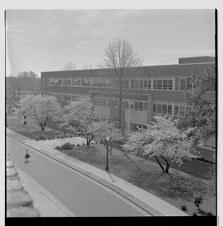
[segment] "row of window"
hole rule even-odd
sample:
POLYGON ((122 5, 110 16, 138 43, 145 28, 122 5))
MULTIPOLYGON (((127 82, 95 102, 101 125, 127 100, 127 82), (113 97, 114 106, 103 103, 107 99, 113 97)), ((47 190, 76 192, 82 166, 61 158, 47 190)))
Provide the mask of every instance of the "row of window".
MULTIPOLYGON (((187 89, 190 90, 192 89, 192 85, 191 78, 187 77, 189 78, 184 78, 166 79, 152 79, 154 80, 149 79, 143 80, 144 79, 139 79, 122 81, 122 85, 124 88, 131 89, 140 89, 166 90, 183 90, 187 89), (173 83, 175 83, 175 86, 173 86, 173 83)), ((52 86, 76 86, 87 87, 108 88, 119 88, 119 81, 117 80, 98 78, 93 79, 92 77, 91 79, 85 78, 50 78, 49 81, 49 85, 52 86)))
POLYGON ((144 129, 148 128, 144 125, 142 124, 140 124, 130 123, 130 128, 129 126, 130 131, 137 131, 143 128, 144 129))
POLYGON ((68 102, 75 101, 78 97, 78 96, 66 94, 61 95, 63 94, 55 94, 56 97, 58 101, 63 101, 68 102))
MULTIPOLYGON (((132 110, 143 111, 147 111, 148 109, 148 104, 147 102, 139 101, 133 101, 125 100, 122 102, 122 106, 124 109, 128 109, 130 108, 132 110)), ((119 101, 117 100, 109 100, 105 98, 95 98, 95 105, 103 106, 107 106, 114 107, 118 108, 119 104, 119 101)))
POLYGON ((170 104, 153 104, 153 113, 156 114, 169 115, 173 115, 177 117, 184 117, 186 113, 186 112, 191 110, 191 107, 187 106, 183 106, 175 105, 174 106, 170 104))

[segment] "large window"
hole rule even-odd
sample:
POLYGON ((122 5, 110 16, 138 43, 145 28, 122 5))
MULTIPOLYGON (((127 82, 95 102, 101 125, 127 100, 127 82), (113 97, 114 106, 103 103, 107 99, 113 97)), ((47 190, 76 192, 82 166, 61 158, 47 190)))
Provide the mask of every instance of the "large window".
POLYGON ((157 81, 155 80, 153 80, 153 89, 157 89, 157 81))
POLYGON ((60 78, 49 78, 49 85, 52 86, 62 86, 63 84, 62 83, 62 79, 60 78))
POLYGON ((147 111, 148 107, 148 103, 147 102, 139 101, 135 101, 131 103, 130 107, 132 110, 141 111, 147 111))
POLYGON ((173 88, 173 81, 171 80, 153 80, 153 89, 164 90, 172 90, 173 88))
POLYGON ((142 129, 146 129, 147 127, 146 126, 142 124, 130 123, 130 131, 137 131, 142 129))
POLYGON ((168 114, 171 115, 172 113, 172 105, 170 104, 153 104, 153 113, 157 114, 168 115, 168 114))
POLYGON ((81 80, 78 78, 72 78, 72 86, 80 86, 81 84, 81 80))
POLYGON ((64 78, 63 81, 63 86, 71 86, 72 84, 72 79, 70 78, 64 78))
POLYGON ((63 101, 71 101, 71 95, 63 95, 63 101))
POLYGON ((128 80, 126 81, 125 82, 125 88, 129 88, 129 80, 128 80))
POLYGON ((130 88, 132 88, 133 90, 134 86, 134 80, 129 81, 131 82, 131 84, 130 88))
POLYGON ((138 84, 139 84, 138 80, 135 80, 135 89, 138 89, 138 84))
POLYGON ((186 78, 175 78, 175 90, 186 90, 184 89, 192 90, 192 82, 190 77, 186 78))
POLYGON ((143 89, 143 80, 139 80, 139 87, 137 88, 142 89, 143 89))

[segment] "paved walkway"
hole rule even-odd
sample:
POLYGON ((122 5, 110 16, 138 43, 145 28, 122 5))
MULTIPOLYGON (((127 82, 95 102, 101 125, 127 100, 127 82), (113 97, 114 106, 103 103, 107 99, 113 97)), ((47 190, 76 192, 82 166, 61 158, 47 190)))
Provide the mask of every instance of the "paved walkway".
POLYGON ((76 159, 70 157, 58 151, 54 150, 52 146, 44 144, 44 142, 32 140, 28 138, 9 129, 7 129, 7 135, 35 149, 39 152, 60 162, 80 172, 85 175, 90 177, 95 180, 107 187, 118 193, 124 197, 130 200, 141 207, 146 210, 153 215, 158 216, 188 216, 186 214, 170 204, 155 196, 129 183, 124 180, 102 170, 80 161, 76 159))

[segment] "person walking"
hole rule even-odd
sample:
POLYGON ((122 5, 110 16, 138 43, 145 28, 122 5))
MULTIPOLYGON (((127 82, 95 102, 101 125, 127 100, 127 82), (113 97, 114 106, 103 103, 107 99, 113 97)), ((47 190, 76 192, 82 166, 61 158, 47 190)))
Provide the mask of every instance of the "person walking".
POLYGON ((25 164, 29 162, 30 156, 29 151, 28 153, 28 149, 26 150, 25 159, 25 164))

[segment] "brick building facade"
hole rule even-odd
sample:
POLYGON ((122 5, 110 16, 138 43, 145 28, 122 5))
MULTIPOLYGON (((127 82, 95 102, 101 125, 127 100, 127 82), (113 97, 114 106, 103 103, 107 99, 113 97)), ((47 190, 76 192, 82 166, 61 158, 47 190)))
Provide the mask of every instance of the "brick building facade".
MULTIPOLYGON (((172 115, 179 117, 184 116, 186 109, 191 107, 186 105, 185 96, 185 89, 192 90, 191 76, 195 74, 202 74, 210 66, 215 66, 215 57, 192 57, 190 58, 179 58, 179 64, 171 65, 147 66, 132 68, 127 71, 123 85, 122 118, 122 127, 127 131, 133 131, 149 122, 153 114, 172 115)), ((41 72, 41 90, 42 94, 54 95, 60 101, 65 103, 73 100, 77 97, 83 95, 89 95, 93 98, 95 106, 100 112, 103 117, 114 121, 118 119, 119 97, 119 86, 118 79, 112 69, 90 69, 86 70, 60 71, 41 72)))

